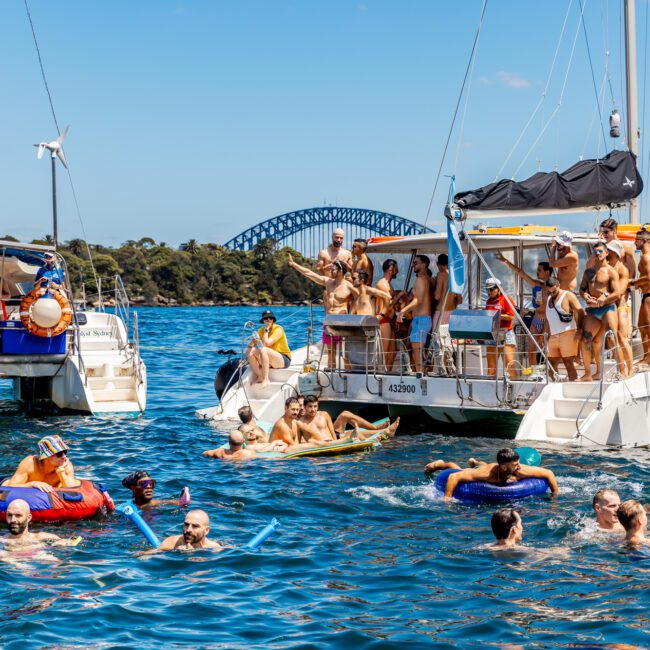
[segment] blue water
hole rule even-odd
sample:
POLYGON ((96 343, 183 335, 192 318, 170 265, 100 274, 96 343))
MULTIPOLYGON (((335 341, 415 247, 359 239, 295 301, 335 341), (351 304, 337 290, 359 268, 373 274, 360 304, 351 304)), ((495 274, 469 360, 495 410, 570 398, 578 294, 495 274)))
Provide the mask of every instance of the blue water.
MULTIPOLYGON (((280 648, 503 647, 510 644, 539 648, 622 642, 648 647, 650 557, 625 550, 617 541, 599 538, 589 527, 591 497, 599 487, 612 486, 625 498, 646 498, 650 477, 650 452, 565 452, 542 449, 544 460, 559 476, 560 496, 556 500, 538 499, 521 503, 527 552, 494 554, 480 548, 491 540, 489 521, 493 507, 443 503, 421 472, 426 461, 440 457, 462 461, 472 455, 490 460, 500 443, 489 439, 454 439, 432 424, 425 433, 406 426, 376 452, 335 459, 233 465, 201 457, 201 451, 222 441, 214 425, 194 418, 194 409, 215 404, 212 384, 215 367, 224 360, 209 350, 240 345, 240 323, 262 312, 257 308, 140 309, 141 345, 163 348, 142 351, 148 365, 149 401, 146 416, 137 419, 73 417, 26 418, 0 402, 0 473, 8 473, 22 456, 32 452, 39 436, 60 432, 68 442, 79 475, 104 482, 118 503, 128 496, 120 481, 131 470, 145 467, 158 481, 156 496, 175 496, 188 484, 195 504, 210 511, 213 537, 229 544, 242 544, 274 516, 283 524, 259 552, 218 557, 208 552, 137 557, 148 546, 142 536, 120 517, 46 528, 62 535, 83 535, 84 541, 79 547, 51 549, 59 563, 30 561, 16 566, 0 563, 0 646, 7 648, 115 647, 280 648)), ((180 533, 183 513, 169 506, 147 516, 158 536, 180 533)), ((287 328, 292 343, 304 344, 308 309, 276 308, 281 320, 291 315, 287 328)))

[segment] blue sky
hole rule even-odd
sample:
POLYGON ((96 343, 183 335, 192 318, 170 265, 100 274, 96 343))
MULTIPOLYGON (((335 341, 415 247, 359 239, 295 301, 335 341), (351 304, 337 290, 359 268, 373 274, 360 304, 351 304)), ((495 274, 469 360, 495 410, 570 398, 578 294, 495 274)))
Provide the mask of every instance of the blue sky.
MULTIPOLYGON (((247 227, 273 215, 326 203, 382 210, 423 222, 481 9, 481 0, 445 1, 214 1, 168 2, 164 0, 95 2, 28 0, 60 126, 71 125, 65 147, 89 241, 113 245, 148 235, 174 246, 189 238, 222 243, 247 227)), ((570 0, 537 2, 489 0, 461 136, 457 128, 443 173, 456 173, 458 190, 491 183, 542 95, 570 0)), ((29 240, 50 231, 49 163, 37 160, 33 143, 56 136, 22 0, 0 3, 0 109, 3 155, 0 161, 0 231, 29 240)), ((524 178, 538 169, 569 168, 581 154, 592 158, 600 152, 593 85, 583 33, 578 36, 560 112, 526 161, 525 154, 558 103, 578 23, 579 1, 573 0, 545 104, 503 174, 524 178)), ((597 87, 602 86, 607 49, 616 106, 622 107, 618 1, 583 0, 597 87)), ((81 237, 81 230, 66 176, 59 174, 60 238, 81 237)), ((639 1, 638 20, 640 105, 644 104, 645 4, 639 1)), ((439 226, 449 184, 444 178, 434 200, 429 225, 439 226)), ((567 227, 590 226, 592 218, 573 217, 558 224, 567 227)), ((607 90, 603 104, 605 121, 613 105, 607 90)))

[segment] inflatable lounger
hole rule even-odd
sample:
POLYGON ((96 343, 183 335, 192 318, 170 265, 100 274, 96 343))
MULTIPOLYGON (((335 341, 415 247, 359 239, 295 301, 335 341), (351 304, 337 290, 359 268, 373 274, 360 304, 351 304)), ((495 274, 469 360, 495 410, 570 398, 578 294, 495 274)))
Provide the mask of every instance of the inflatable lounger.
POLYGON ((29 504, 33 522, 52 522, 71 521, 92 518, 105 512, 109 513, 114 511, 115 507, 113 501, 103 485, 81 480, 79 486, 75 487, 56 488, 53 492, 47 493, 33 487, 20 487, 0 486, 0 521, 6 521, 6 511, 10 502, 16 499, 22 499, 29 504))

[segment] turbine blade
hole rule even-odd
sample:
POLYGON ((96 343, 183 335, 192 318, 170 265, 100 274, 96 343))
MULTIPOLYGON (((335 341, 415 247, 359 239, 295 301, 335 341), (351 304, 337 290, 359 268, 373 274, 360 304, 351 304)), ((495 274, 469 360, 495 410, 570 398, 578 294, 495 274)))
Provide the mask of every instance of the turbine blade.
POLYGON ((55 155, 59 158, 66 169, 68 168, 67 162, 65 158, 64 153, 62 148, 59 148, 57 152, 55 152, 55 155))
POLYGON ((58 142, 61 144, 65 138, 69 129, 69 125, 67 125, 63 131, 59 136, 57 139, 57 143, 58 142))
POLYGON ((36 145, 34 146, 38 146, 37 158, 40 159, 42 159, 44 152, 45 148, 45 144, 43 143, 38 144, 40 145, 36 145))

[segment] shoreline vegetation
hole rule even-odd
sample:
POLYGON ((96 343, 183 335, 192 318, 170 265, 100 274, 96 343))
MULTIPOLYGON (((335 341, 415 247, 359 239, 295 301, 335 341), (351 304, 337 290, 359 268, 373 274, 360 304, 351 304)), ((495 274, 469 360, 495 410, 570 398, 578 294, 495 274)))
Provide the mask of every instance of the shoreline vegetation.
MULTIPOLYGON (((88 304, 97 304, 98 292, 92 266, 101 281, 103 296, 112 295, 115 274, 120 275, 132 304, 140 306, 217 306, 296 305, 322 301, 322 289, 288 267, 289 254, 301 264, 314 268, 315 263, 289 247, 278 248, 274 239, 263 239, 250 251, 232 251, 214 243, 200 244, 192 238, 176 249, 148 237, 137 240, 129 240, 117 248, 93 244, 86 245, 85 240, 75 239, 61 243, 57 250, 64 257, 76 300, 81 298, 84 284, 88 304), (92 256, 92 265, 89 259, 88 248, 92 256)), ((45 245, 53 243, 50 236, 31 242, 45 245)), ((13 236, 5 235, 4 240, 17 241, 13 236)))

